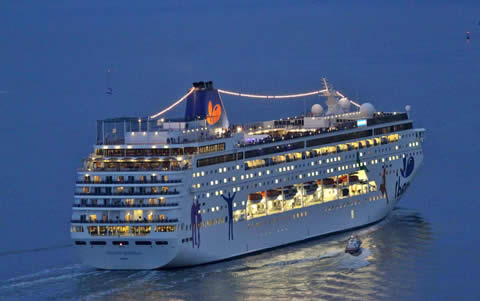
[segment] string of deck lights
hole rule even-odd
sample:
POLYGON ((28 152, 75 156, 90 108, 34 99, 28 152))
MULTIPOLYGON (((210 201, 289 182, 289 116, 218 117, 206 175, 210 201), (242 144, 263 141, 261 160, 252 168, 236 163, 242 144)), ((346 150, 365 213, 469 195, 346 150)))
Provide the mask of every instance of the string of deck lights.
POLYGON ((309 96, 324 93, 328 91, 327 89, 320 90, 304 93, 299 94, 281 95, 263 95, 247 94, 235 92, 219 89, 218 88, 218 92, 221 93, 235 96, 244 97, 254 98, 273 99, 280 99, 295 98, 309 96))
POLYGON ((186 94, 181 98, 171 105, 165 109, 158 113, 149 117, 152 119, 156 118, 163 114, 167 112, 179 104, 187 98, 195 89, 192 87, 187 94, 186 94))
MULTIPOLYGON (((243 97, 265 99, 281 99, 298 98, 303 97, 325 93, 329 93, 328 89, 325 89, 309 92, 297 94, 279 95, 268 95, 248 94, 230 91, 219 89, 217 89, 218 92, 229 95, 243 97)), ((152 119, 156 118, 172 109, 179 104, 185 100, 196 88, 191 88, 188 93, 171 105, 157 114, 150 116, 151 120, 152 119)), ((360 105, 352 100, 348 100, 355 106, 360 108, 360 105)), ((345 98, 345 96, 336 90, 335 93, 339 96, 345 98)))

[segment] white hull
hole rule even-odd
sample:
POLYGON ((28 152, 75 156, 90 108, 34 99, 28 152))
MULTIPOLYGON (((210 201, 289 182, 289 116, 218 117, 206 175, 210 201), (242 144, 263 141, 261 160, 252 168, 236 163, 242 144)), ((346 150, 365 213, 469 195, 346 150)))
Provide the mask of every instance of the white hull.
MULTIPOLYGON (((423 161, 422 145, 425 129, 415 129, 406 112, 378 112, 368 103, 359 106, 358 111, 350 111, 348 99, 329 88, 324 79, 325 89, 306 94, 326 93, 328 110, 324 115, 317 109, 313 115, 265 121, 242 125, 230 125, 220 94, 227 91, 214 89, 212 82, 198 82, 180 101, 186 100, 185 118, 176 120, 157 119, 164 111, 149 117, 129 118, 112 118, 97 122, 97 141, 93 152, 83 162, 83 167, 78 171, 72 212, 71 237, 83 263, 100 269, 151 269, 190 266, 223 260, 377 222, 389 214, 408 187, 423 161)), ((297 97, 302 94, 286 96, 297 97)))
MULTIPOLYGON (((394 172, 386 175, 386 179, 389 202, 384 195, 378 200, 370 200, 370 197, 381 195, 381 192, 377 191, 355 197, 351 197, 300 208, 253 219, 249 221, 245 220, 233 223, 233 240, 228 240, 228 223, 219 224, 214 226, 200 229, 200 246, 193 246, 192 241, 182 242, 183 238, 192 236, 192 230, 187 230, 170 233, 153 233, 145 237, 106 237, 107 244, 103 246, 76 246, 81 259, 84 264, 103 269, 149 269, 182 267, 209 263, 281 246, 319 236, 363 226, 376 222, 386 217, 396 205, 404 191, 397 198, 395 190, 399 177, 394 172), (133 241, 157 239, 168 240, 168 245, 153 245, 145 246, 135 245, 133 241), (123 246, 113 245, 109 242, 115 240, 130 241, 129 245, 123 246), (297 214, 304 216, 297 218, 297 214)), ((422 162, 424 155, 420 155, 415 158, 416 163, 413 171, 409 177, 400 179, 401 185, 411 182, 422 162)), ((379 165, 371 167, 369 172, 378 184, 382 182, 381 176, 383 168, 379 165)), ((387 170, 398 170, 402 168, 401 160, 396 160, 387 170)), ((88 238, 88 233, 83 237, 77 237, 74 239, 88 238)), ((238 199, 247 199, 246 193, 238 199)), ((191 195, 186 201, 191 200, 191 195)))

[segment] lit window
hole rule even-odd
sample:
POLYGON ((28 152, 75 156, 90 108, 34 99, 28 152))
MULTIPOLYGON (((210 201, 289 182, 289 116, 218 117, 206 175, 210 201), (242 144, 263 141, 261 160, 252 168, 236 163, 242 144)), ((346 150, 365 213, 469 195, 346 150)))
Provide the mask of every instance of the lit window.
POLYGON ((224 178, 224 183, 227 183, 227 178, 224 178))
POLYGON ((258 176, 262 176, 262 172, 258 172, 258 176))
POLYGON ((244 178, 244 175, 241 175, 241 180, 245 179, 244 178))
POLYGON ((268 170, 266 172, 268 176, 270 174, 270 170, 268 170))
POLYGON ((210 185, 213 186, 214 184, 213 180, 212 182, 211 180, 210 185))
POLYGON ((205 175, 204 171, 202 171, 201 174, 203 177, 205 175))
POLYGON ((217 180, 215 180, 215 184, 218 184, 220 182, 217 180))
POLYGON ((239 165, 236 165, 236 168, 237 170, 241 168, 240 167, 239 165))
POLYGON ((219 168, 218 172, 219 170, 219 173, 222 173, 222 168, 219 168))
POLYGON ((236 181, 236 177, 232 177, 232 181, 236 181))
POLYGON ((207 192, 206 195, 207 199, 208 198, 210 197, 210 193, 207 192))
POLYGON ((314 166, 315 164, 315 162, 311 162, 311 166, 314 166))

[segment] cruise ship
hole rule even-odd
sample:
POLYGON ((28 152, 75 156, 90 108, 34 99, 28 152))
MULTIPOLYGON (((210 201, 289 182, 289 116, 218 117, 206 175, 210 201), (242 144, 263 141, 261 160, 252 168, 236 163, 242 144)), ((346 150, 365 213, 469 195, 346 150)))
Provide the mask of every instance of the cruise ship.
POLYGON ((358 104, 329 87, 309 93, 281 96, 268 96, 245 94, 216 89, 211 82, 197 82, 187 94, 164 111, 148 117, 116 118, 97 121, 97 142, 77 173, 71 223, 71 239, 83 264, 102 269, 149 269, 183 267, 210 263, 367 225, 380 221, 390 213, 407 190, 423 161, 422 146, 426 129, 414 128, 407 105, 405 112, 379 112, 370 103, 358 104), (288 118, 245 124, 230 124, 221 94, 272 99, 318 95, 326 98, 326 105, 314 104, 310 112, 288 118), (165 120, 163 113, 182 102, 186 104, 184 118, 165 120))

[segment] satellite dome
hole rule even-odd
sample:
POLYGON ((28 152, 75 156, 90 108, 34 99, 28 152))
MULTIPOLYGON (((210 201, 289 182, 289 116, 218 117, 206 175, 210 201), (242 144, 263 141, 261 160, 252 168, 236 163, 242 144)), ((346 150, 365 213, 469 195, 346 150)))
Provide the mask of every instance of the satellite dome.
POLYGON ((411 110, 411 106, 410 105, 406 105, 405 109, 407 113, 408 112, 411 110))
POLYGON ((312 114, 315 116, 320 116, 323 112, 323 107, 319 104, 314 104, 311 109, 312 114))
POLYGON ((363 117, 367 118, 371 118, 374 114, 376 112, 374 106, 370 103, 363 103, 360 107, 360 115, 363 117))
POLYGON ((350 101, 346 98, 344 97, 340 99, 338 103, 343 110, 347 112, 349 111, 350 107, 350 101))

